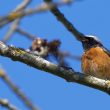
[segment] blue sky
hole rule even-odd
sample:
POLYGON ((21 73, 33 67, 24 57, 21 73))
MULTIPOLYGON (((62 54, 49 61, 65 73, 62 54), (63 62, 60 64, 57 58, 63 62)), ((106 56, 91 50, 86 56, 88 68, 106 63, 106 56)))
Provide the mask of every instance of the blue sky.
MULTIPOLYGON (((97 90, 74 83, 69 83, 62 79, 57 77, 28 66, 19 62, 15 62, 9 59, 4 57, 0 57, 0 63, 2 66, 7 72, 7 73, 16 85, 18 85, 21 89, 33 102, 36 105, 42 110, 74 110, 72 109, 81 110, 96 110, 100 109, 101 110, 108 109, 109 107, 110 98, 107 94, 97 90)), ((98 37, 102 42, 106 48, 110 49, 110 21, 109 23, 110 17, 109 13, 110 7, 110 0, 84 0, 81 2, 76 2, 73 4, 68 6, 64 6, 59 9, 65 14, 66 18, 72 22, 78 30, 85 34, 90 34, 98 36, 98 37)), ((51 40, 56 38, 61 40, 62 41, 61 50, 64 50, 70 52, 71 54, 78 55, 82 55, 83 51, 81 43, 76 40, 72 34, 68 32, 62 24, 56 20, 56 18, 49 12, 45 12, 47 13, 37 14, 33 16, 25 17, 21 22, 20 27, 25 30, 37 36, 51 40)), ((19 108, 21 108, 21 110, 27 110, 27 109, 24 105, 16 96, 7 86, 1 79, 0 81, 0 98, 6 98, 19 108)), ((0 16, 1 16, 5 15, 13 10, 18 4, 22 2, 22 0, 0 0, 0 16)), ((26 49, 30 46, 31 42, 26 38, 19 34, 15 33, 16 34, 13 34, 12 38, 8 43, 8 44, 12 44, 18 47, 21 47, 26 49)), ((73 60, 69 59, 68 62, 70 63, 71 67, 75 69, 77 71, 81 71, 80 62, 73 60)), ((9 25, 8 25, 1 29, 0 30, 0 39, 4 37, 9 28, 9 25)), ((33 0, 29 7, 33 7, 41 3, 42 3, 43 0, 33 0)))

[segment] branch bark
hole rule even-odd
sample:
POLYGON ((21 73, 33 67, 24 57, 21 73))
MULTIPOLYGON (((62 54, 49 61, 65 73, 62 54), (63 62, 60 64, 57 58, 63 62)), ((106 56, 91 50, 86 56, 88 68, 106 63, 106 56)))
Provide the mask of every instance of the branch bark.
POLYGON ((17 19, 25 17, 25 16, 34 14, 44 12, 52 8, 53 7, 59 6, 70 3, 72 1, 70 0, 63 0, 59 2, 50 3, 46 4, 44 3, 40 5, 33 9, 29 9, 25 11, 13 12, 6 16, 1 17, 0 20, 0 28, 13 21, 17 19))
MULTIPOLYGON (((10 27, 8 31, 4 37, 3 37, 2 41, 5 43, 7 43, 7 42, 10 38, 15 32, 17 28, 19 25, 21 19, 19 18, 14 21, 13 22, 10 27)), ((15 10, 13 10, 13 13, 17 12, 16 13, 20 11, 22 11, 28 6, 31 1, 32 0, 23 0, 23 2, 17 6, 15 10)))
MULTIPOLYGON (((66 18, 62 12, 56 7, 52 7, 50 10, 52 13, 57 19, 57 20, 63 24, 69 32, 71 32, 78 41, 80 41, 84 40, 84 36, 83 38, 84 34, 80 32, 79 32, 71 22, 67 19, 66 18)), ((54 3, 52 1, 54 0, 43 0, 47 3, 54 3)))
POLYGON ((27 107, 31 110, 39 110, 31 101, 19 88, 15 85, 7 75, 5 71, 2 69, 0 69, 0 78, 2 78, 2 79, 13 92, 18 96, 27 107))
POLYGON ((2 106, 8 109, 9 110, 18 110, 15 106, 10 103, 7 99, 0 99, 0 106, 2 106))
POLYGON ((26 37, 30 40, 33 40, 37 38, 38 37, 27 32, 20 28, 18 28, 17 27, 16 32, 26 37))
POLYGON ((6 45, 2 42, 0 42, 0 55, 7 57, 13 60, 14 61, 18 61, 26 64, 35 68, 52 74, 60 77, 64 79, 69 82, 74 82, 94 88, 100 90, 109 94, 110 94, 110 80, 105 80, 101 79, 81 73, 66 69, 62 67, 60 67, 42 58, 38 56, 36 56, 30 53, 15 47, 8 46, 6 45))

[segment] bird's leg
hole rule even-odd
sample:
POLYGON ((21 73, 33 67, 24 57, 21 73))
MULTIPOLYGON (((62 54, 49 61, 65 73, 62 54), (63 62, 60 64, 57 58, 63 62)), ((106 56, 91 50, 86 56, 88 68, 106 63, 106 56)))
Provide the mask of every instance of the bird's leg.
POLYGON ((66 66, 62 65, 59 65, 59 67, 61 67, 65 69, 70 71, 74 71, 75 70, 71 67, 66 66))

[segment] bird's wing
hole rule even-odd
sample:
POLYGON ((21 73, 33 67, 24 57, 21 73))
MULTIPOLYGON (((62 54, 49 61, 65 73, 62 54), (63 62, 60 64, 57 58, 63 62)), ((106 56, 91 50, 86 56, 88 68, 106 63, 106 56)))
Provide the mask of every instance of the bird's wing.
POLYGON ((110 57, 110 50, 106 49, 108 48, 103 47, 104 52, 110 57))

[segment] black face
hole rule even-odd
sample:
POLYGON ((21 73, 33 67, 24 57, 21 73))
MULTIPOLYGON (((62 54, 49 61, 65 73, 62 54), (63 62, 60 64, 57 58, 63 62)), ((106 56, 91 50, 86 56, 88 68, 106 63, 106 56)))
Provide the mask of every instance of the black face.
POLYGON ((102 44, 94 38, 92 37, 85 37, 85 40, 82 41, 82 43, 84 50, 87 50, 91 48, 91 47, 98 46, 102 46, 102 44))

